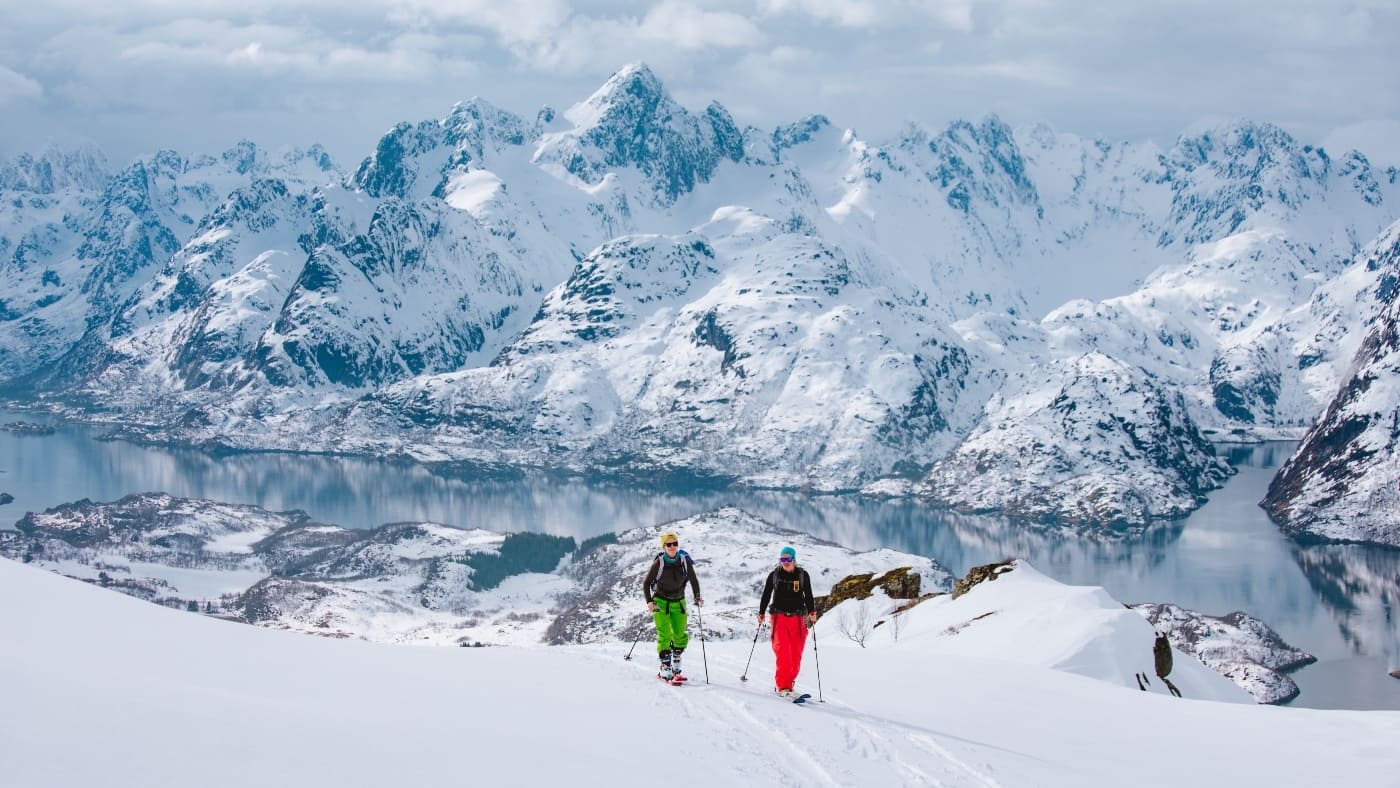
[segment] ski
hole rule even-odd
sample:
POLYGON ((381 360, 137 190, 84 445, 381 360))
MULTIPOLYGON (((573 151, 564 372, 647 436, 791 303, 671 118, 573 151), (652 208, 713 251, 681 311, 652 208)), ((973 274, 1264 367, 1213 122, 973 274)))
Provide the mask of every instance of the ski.
POLYGON ((686 682, 689 680, 687 676, 676 674, 678 675, 673 675, 672 680, 673 683, 682 682, 686 682))
POLYGON ((807 702, 811 697, 810 693, 801 693, 803 694, 794 697, 790 699, 792 703, 797 704, 802 704, 807 702))
POLYGON ((658 674, 657 678, 664 683, 674 686, 683 686, 686 680, 683 678, 668 678, 658 674))

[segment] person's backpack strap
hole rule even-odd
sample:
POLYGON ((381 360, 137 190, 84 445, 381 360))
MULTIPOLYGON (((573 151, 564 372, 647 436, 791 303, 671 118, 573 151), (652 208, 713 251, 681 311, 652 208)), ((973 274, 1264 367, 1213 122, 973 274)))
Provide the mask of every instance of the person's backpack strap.
POLYGON ((644 588, 644 593, 650 598, 649 590, 650 586, 654 585, 659 580, 661 567, 660 562, 660 555, 658 555, 649 566, 643 582, 644 588), (653 568, 655 571, 655 578, 651 580, 650 584, 647 583, 647 579, 652 577, 653 568))
MULTIPOLYGON (((693 565, 693 559, 683 550, 679 550, 677 554, 678 561, 682 574, 682 586, 689 581, 689 570, 691 565, 693 565)), ((665 565, 665 552, 657 553, 657 557, 653 560, 660 563, 663 568, 665 565)), ((660 576, 660 570, 658 570, 658 581, 660 576)))

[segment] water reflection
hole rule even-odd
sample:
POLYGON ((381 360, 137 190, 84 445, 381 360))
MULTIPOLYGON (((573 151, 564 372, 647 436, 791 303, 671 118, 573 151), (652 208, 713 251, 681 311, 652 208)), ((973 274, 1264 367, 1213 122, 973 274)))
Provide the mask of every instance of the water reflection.
POLYGON ((1396 627, 1396 610, 1400 603, 1400 551, 1376 551, 1353 545, 1323 545, 1295 548, 1296 559, 1321 604, 1326 607, 1336 622, 1339 634, 1357 653, 1400 654, 1400 631, 1396 627))
MULTIPOLYGON (((959 575, 971 567, 1012 556, 1025 557, 1047 574, 1067 583, 1102 586, 1124 602, 1172 602, 1216 616, 1240 609, 1265 621, 1291 643, 1318 656, 1323 669, 1307 668, 1294 676, 1304 692, 1294 705, 1349 705, 1400 709, 1400 683, 1384 673, 1400 665, 1400 630, 1394 614, 1400 574, 1400 552, 1355 546, 1298 547, 1279 532, 1258 506, 1276 467, 1291 454, 1292 444, 1224 447, 1223 452, 1240 471, 1191 517, 1135 531, 1107 533, 1022 525, 1003 518, 940 512, 911 502, 673 485, 652 488, 540 476, 505 480, 435 472, 421 466, 363 459, 270 454, 212 457, 201 452, 95 440, 101 429, 61 424, 50 436, 0 431, 0 491, 15 495, 0 521, 82 498, 104 501, 147 490, 259 506, 273 510, 301 509, 321 521, 362 528, 403 520, 426 520, 504 531, 535 531, 579 539, 677 519, 732 503, 778 525, 804 531, 855 549, 890 548, 931 557, 959 575), (1329 670, 1347 679, 1308 680, 1329 670)), ((0 413, 0 423, 23 417, 0 413)))

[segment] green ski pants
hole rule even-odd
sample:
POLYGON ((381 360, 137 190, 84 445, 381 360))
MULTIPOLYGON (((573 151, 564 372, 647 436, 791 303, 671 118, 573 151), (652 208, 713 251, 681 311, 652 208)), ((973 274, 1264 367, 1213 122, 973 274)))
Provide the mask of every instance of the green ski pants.
POLYGON ((683 650, 688 644, 687 624, 688 620, 684 600, 669 600, 657 597, 653 599, 658 609, 652 614, 657 631, 657 652, 663 655, 673 649, 677 651, 683 650))

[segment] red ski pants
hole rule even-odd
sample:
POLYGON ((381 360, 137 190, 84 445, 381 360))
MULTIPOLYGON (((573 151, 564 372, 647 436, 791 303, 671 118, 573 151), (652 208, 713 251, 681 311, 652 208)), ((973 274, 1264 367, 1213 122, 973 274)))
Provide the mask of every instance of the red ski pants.
POLYGON ((799 672, 807 634, 805 616, 789 616, 774 614, 771 616, 772 632, 772 647, 776 657, 775 685, 778 690, 792 689, 799 672))

